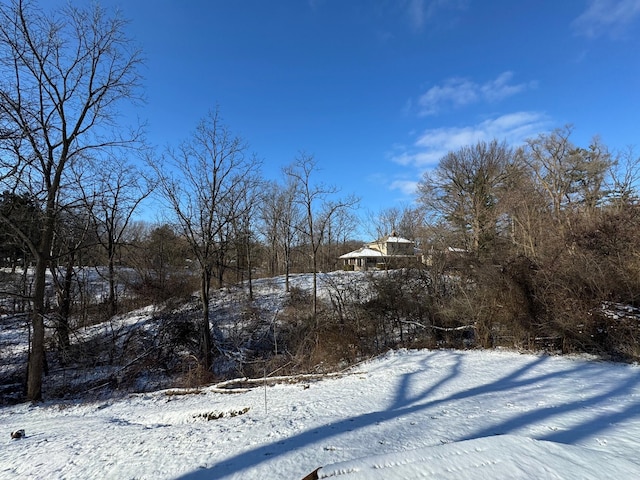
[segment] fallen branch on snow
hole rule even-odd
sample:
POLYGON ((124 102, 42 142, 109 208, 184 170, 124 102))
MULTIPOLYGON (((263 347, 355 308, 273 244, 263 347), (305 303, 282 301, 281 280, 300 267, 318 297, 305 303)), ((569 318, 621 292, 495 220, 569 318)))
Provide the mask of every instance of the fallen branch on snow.
POLYGON ((420 327, 426 329, 431 329, 441 331, 449 332, 467 330, 471 330, 475 329, 475 325, 465 325, 457 327, 442 327, 434 325, 425 325, 421 323, 413 321, 408 321, 404 320, 400 323, 408 324, 420 327))
MULTIPOLYGON (((266 384, 289 383, 296 383, 308 380, 318 380, 326 378, 337 378, 349 374, 344 372, 337 372, 333 373, 303 374, 288 376, 277 376, 262 378, 249 378, 245 377, 227 380, 216 384, 206 390, 216 393, 242 393, 252 390, 249 387, 229 388, 233 385, 262 386, 266 384)), ((353 372, 352 375, 361 372, 353 372)))

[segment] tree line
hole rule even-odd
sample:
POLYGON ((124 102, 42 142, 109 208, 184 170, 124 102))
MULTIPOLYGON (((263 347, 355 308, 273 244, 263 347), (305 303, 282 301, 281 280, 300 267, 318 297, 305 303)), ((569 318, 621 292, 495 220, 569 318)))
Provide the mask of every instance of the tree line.
POLYGON ((183 144, 159 154, 146 146, 141 126, 122 127, 118 113, 129 104, 142 101, 141 75, 142 53, 125 33, 126 20, 95 5, 86 9, 70 5, 46 11, 30 0, 13 0, 0 6, 0 194, 1 245, 3 262, 14 271, 21 266, 22 283, 8 292, 23 299, 30 316, 30 339, 27 380, 27 398, 38 401, 42 394, 42 378, 46 368, 45 323, 54 322, 58 349, 69 347, 69 320, 73 301, 72 294, 77 266, 105 265, 101 272, 109 286, 104 301, 110 316, 119 311, 118 266, 139 266, 145 282, 162 294, 174 269, 188 260, 199 281, 202 310, 200 350, 205 367, 212 363, 208 307, 211 282, 222 286, 231 272, 250 277, 257 260, 256 245, 264 239, 271 273, 299 269, 302 257, 315 273, 321 266, 324 244, 335 242, 353 220, 347 211, 358 201, 350 196, 339 200, 334 189, 313 182, 317 164, 311 155, 302 154, 284 170, 282 182, 267 182, 260 173, 260 161, 249 153, 247 144, 224 125, 217 110, 207 115, 183 144), (142 201, 154 194, 166 211, 166 224, 144 233, 134 219, 142 201), (54 302, 46 281, 49 271, 54 283, 54 302))

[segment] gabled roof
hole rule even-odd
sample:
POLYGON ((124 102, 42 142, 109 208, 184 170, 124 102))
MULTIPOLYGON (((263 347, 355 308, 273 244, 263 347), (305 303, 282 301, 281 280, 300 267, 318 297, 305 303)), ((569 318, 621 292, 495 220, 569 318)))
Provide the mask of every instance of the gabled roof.
POLYGON ((371 243, 404 243, 413 244, 414 242, 410 240, 406 239, 402 237, 392 235, 388 235, 388 236, 382 238, 371 243))
POLYGON ((339 257, 340 259, 355 258, 383 257, 383 253, 378 250, 373 249, 365 246, 357 250, 350 252, 339 257))
POLYGON ((377 257, 381 258, 398 257, 405 257, 409 255, 385 254, 375 247, 389 243, 404 244, 410 244, 414 245, 413 241, 400 237, 393 231, 392 234, 381 238, 375 241, 371 242, 355 251, 350 252, 339 257, 339 259, 360 258, 368 258, 377 257))

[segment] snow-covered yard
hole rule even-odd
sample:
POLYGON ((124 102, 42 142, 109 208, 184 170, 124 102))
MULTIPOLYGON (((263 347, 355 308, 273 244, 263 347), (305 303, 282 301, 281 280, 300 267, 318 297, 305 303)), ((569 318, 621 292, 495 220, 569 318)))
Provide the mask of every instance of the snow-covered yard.
POLYGON ((267 478, 300 479, 320 466, 319 477, 348 479, 485 478, 640 478, 640 461, 636 461, 640 431, 640 367, 603 362, 583 357, 561 357, 501 351, 396 351, 361 365, 339 376, 317 381, 266 386, 256 385, 244 393, 216 393, 209 389, 189 393, 175 390, 133 395, 123 399, 89 403, 46 403, 35 406, 25 404, 0 408, 0 421, 5 439, 0 450, 0 478, 221 479, 262 479, 267 478), (27 437, 11 441, 10 432, 24 428, 27 437))

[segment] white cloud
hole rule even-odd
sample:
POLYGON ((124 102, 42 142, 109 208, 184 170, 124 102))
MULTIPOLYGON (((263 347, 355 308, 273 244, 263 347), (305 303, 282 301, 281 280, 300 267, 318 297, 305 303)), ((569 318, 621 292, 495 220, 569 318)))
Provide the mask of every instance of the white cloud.
POLYGON ((436 163, 439 159, 439 157, 434 159, 432 153, 430 152, 402 151, 401 153, 392 156, 392 160, 396 163, 405 166, 413 165, 418 164, 422 165, 432 163, 436 163))
POLYGON ((593 38, 606 34, 613 36, 618 36, 623 33, 630 24, 640 16, 640 0, 590 0, 587 9, 572 22, 572 26, 577 34, 593 38))
POLYGON ((422 168, 435 165, 448 153, 481 141, 489 141, 496 139, 515 146, 523 143, 526 139, 534 136, 547 129, 548 119, 543 113, 526 111, 503 115, 496 118, 486 120, 478 124, 464 127, 446 127, 426 130, 418 136, 412 147, 400 149, 400 152, 392 156, 392 160, 401 165, 422 168))
POLYGON ((452 78, 445 81, 443 85, 438 85, 430 88, 427 92, 420 96, 418 103, 421 115, 433 115, 438 113, 442 109, 443 105, 450 104, 455 107, 463 106, 467 104, 476 102, 478 98, 478 86, 468 80, 460 78, 452 78))
POLYGON ((408 196, 412 196, 416 193, 417 189, 418 181, 400 180, 394 180, 389 186, 389 190, 399 190, 403 195, 408 196))
POLYGON ((535 85, 531 82, 527 84, 522 83, 514 85, 510 84, 510 81, 513 77, 513 72, 508 71, 502 73, 494 80, 488 82, 481 86, 481 90, 483 97, 489 101, 498 101, 519 93, 535 85))
POLYGON ((512 84, 513 72, 507 71, 502 73, 495 79, 482 84, 477 83, 468 79, 455 77, 448 79, 441 85, 434 86, 418 98, 419 115, 434 115, 449 108, 457 108, 480 101, 495 102, 535 87, 535 82, 512 84))

